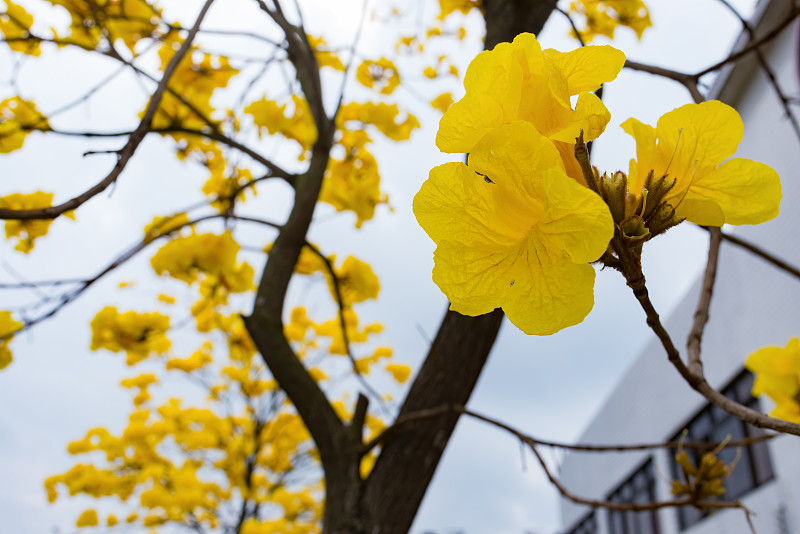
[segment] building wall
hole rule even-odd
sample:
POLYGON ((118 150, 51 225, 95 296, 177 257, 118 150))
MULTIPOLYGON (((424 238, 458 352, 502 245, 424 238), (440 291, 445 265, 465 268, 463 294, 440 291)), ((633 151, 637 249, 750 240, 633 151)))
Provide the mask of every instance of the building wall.
MULTIPOLYGON (((720 389, 741 371, 746 356, 764 345, 785 345, 791 337, 800 336, 800 281, 731 245, 723 242, 718 276, 703 345, 704 368, 710 383, 720 389)), ((796 265, 800 264, 800 208, 794 204, 800 202, 800 144, 763 73, 744 64, 728 78, 728 84, 717 90, 720 98, 738 109, 745 123, 744 139, 736 155, 770 163, 781 175, 783 190, 781 213, 776 220, 754 227, 726 228, 796 265)), ((668 362, 661 344, 655 338, 647 345, 579 440, 583 443, 608 444, 662 441, 672 438, 707 402, 687 385, 668 362)), ((768 443, 776 479, 746 494, 741 500, 758 514, 753 518, 758 533, 800 533, 800 439, 786 435, 768 443)), ((570 453, 564 458, 559 475, 568 489, 579 496, 603 499, 652 455, 656 470, 656 493, 659 500, 671 499, 670 453, 665 450, 637 453, 570 453)), ((795 21, 765 51, 786 94, 798 97, 798 27, 795 21)), ((690 534, 733 534, 750 532, 740 510, 718 512, 684 531, 690 534)), ((700 284, 699 279, 665 322, 676 346, 683 350, 692 319, 700 284)), ((562 521, 566 532, 592 510, 562 499, 562 521)), ((659 509, 660 534, 679 533, 676 509, 659 509)), ((595 511, 599 534, 608 533, 607 511, 595 511)), ((769 9, 786 9, 790 1, 773 1, 769 9)), ((763 18, 765 27, 770 28, 770 15, 779 15, 776 10, 763 18)), ((763 411, 771 409, 767 401, 762 403, 763 411)))

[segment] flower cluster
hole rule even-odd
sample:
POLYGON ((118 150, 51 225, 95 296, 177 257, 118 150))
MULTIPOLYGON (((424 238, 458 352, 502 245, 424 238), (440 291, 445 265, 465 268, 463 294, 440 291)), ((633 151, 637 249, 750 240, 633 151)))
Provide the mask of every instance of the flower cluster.
POLYGON ((581 322, 593 306, 594 269, 588 264, 598 260, 622 270, 630 283, 643 283, 640 264, 642 243, 686 219, 701 225, 756 224, 776 217, 782 193, 778 174, 768 165, 732 156, 742 138, 742 123, 736 111, 717 101, 685 105, 662 116, 655 129, 631 118, 621 126, 637 140, 637 158, 631 161, 629 174, 618 172, 601 176, 589 163, 585 141, 596 139, 603 131, 611 115, 593 91, 617 76, 625 61, 623 53, 609 46, 588 46, 566 53, 542 49, 532 34, 521 34, 511 43, 500 43, 494 50, 482 52, 471 63, 465 77, 466 96, 448 108, 441 120, 436 144, 443 152, 467 152, 468 164, 453 163, 434 168, 413 202, 416 218, 435 243, 433 280, 451 301, 451 309, 467 315, 479 315, 500 307, 524 333, 546 335, 581 322))
MULTIPOLYGON (((7 238, 14 238, 18 240, 14 248, 19 251, 27 254, 34 248, 35 240, 47 234, 53 219, 33 219, 23 220, 7 219, 4 224, 5 233, 7 238)), ((29 210, 45 208, 52 206, 53 193, 38 191, 30 194, 15 193, 0 197, 0 208, 16 210, 29 210)), ((70 211, 63 215, 74 220, 74 213, 70 211)))
POLYGON ((596 36, 603 36, 613 40, 615 29, 620 26, 628 27, 636 33, 638 39, 642 38, 644 31, 652 25, 648 9, 643 0, 577 0, 570 3, 570 10, 583 24, 579 31, 580 37, 586 42, 590 41, 596 36))
POLYGON ((169 350, 171 343, 166 334, 170 327, 169 317, 159 313, 138 313, 133 311, 119 313, 115 307, 107 306, 100 311, 90 323, 92 333, 91 350, 105 349, 114 352, 125 352, 127 356, 127 365, 133 365, 146 358, 152 353, 163 354, 169 350))
POLYGON ((610 47, 585 47, 566 54, 542 49, 532 34, 521 34, 511 43, 504 43, 475 57, 465 76, 466 96, 447 110, 441 121, 436 143, 443 152, 469 152, 468 164, 452 163, 435 168, 413 202, 418 221, 436 244, 433 279, 451 301, 451 309, 467 315, 480 315, 501 306, 511 321, 527 334, 547 335, 581 322, 593 306, 594 269, 588 264, 601 256, 613 234, 613 222, 602 199, 583 185, 579 168, 570 154, 576 137, 582 132, 591 140, 600 135, 611 116, 600 100, 590 93, 604 82, 614 79, 624 63, 624 54, 610 47), (570 100, 578 97, 574 109, 570 100))
POLYGON ((9 153, 22 147, 28 134, 33 130, 47 130, 49 126, 47 118, 38 111, 34 102, 23 99, 17 96, 0 101, 0 153, 9 153))

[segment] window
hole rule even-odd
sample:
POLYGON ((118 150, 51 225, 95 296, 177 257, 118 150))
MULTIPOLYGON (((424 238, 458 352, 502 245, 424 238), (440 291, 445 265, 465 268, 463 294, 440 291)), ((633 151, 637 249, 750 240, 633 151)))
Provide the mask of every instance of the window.
MULTIPOLYGON (((607 500, 615 502, 643 504, 655 501, 655 474, 652 459, 648 459, 646 463, 637 470, 613 492, 609 496, 607 500)), ((627 511, 609 510, 609 534, 660 534, 656 510, 649 510, 637 512, 627 511)))
MULTIPOLYGON (((760 429, 746 424, 716 406, 708 405, 703 409, 685 426, 687 430, 686 441, 707 442, 721 442, 729 435, 733 441, 764 434, 760 429)), ((773 478, 773 471, 766 442, 761 442, 742 447, 736 466, 725 484, 726 492, 721 498, 728 500, 737 499, 750 490, 757 487, 773 478)), ((744 370, 722 391, 724 395, 752 409, 759 410, 758 401, 750 395, 754 375, 744 370)), ((702 519, 705 515, 699 510, 690 506, 678 508, 679 527, 684 530, 702 519)), ((720 452, 718 457, 727 464, 733 461, 738 454, 736 449, 728 448, 720 452)), ((703 451, 686 450, 695 465, 703 451)), ((682 473, 673 458, 671 463, 673 477, 680 478, 682 473)), ((672 440, 677 442, 683 435, 681 431, 672 440)))
POLYGON ((597 528, 596 514, 592 512, 586 516, 571 529, 564 534, 596 534, 598 529, 597 528))

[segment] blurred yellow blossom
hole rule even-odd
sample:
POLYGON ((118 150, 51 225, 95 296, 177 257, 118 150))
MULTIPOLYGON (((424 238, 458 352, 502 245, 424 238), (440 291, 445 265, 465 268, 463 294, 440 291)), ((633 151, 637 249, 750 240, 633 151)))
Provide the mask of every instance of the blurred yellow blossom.
POLYGON ((98 516, 96 511, 92 509, 88 509, 83 512, 79 517, 76 522, 76 527, 83 527, 98 526, 98 516))
POLYGON ((752 395, 757 397, 766 394, 776 403, 776 407, 769 415, 792 422, 800 423, 800 340, 796 337, 789 340, 786 347, 769 346, 760 349, 749 356, 746 361, 745 367, 756 375, 752 390, 752 395))
POLYGON ((119 313, 116 308, 108 306, 100 311, 90 323, 92 331, 91 350, 105 349, 114 352, 127 352, 127 365, 133 365, 146 358, 152 353, 163 354, 169 350, 171 343, 166 334, 170 327, 170 321, 168 316, 156 312, 148 313, 140 313, 132 311, 119 313))
POLYGON ((358 67, 356 71, 356 79, 363 85, 385 95, 391 94, 400 83, 400 78, 398 69, 392 61, 384 57, 377 60, 364 60, 358 67))
POLYGON ((411 373, 411 368, 407 365, 395 363, 391 363, 386 365, 386 370, 391 373, 394 379, 399 383, 405 383, 408 379, 411 373))
POLYGON ((15 333, 23 328, 23 324, 13 319, 10 311, 0 311, 0 369, 3 369, 9 365, 13 359, 12 354, 8 346, 13 338, 15 333))
POLYGON ((17 97, 13 97, 0 101, 0 153, 9 153, 22 147, 27 136, 32 130, 48 130, 49 126, 47 119, 36 108, 34 102, 17 97))
MULTIPOLYGON (((7 219, 5 223, 5 231, 7 239, 16 238, 17 242, 15 249, 26 254, 32 250, 36 239, 47 234, 53 219, 37 219, 21 220, 7 219)), ((37 192, 26 194, 16 193, 0 197, 0 208, 18 210, 28 210, 45 208, 52 206, 53 193, 37 192)))
POLYGON ((24 8, 10 0, 4 0, 6 7, 6 11, 0 14, 0 33, 9 41, 6 41, 11 50, 34 56, 40 56, 40 44, 38 40, 34 39, 29 39, 33 18, 24 8))
POLYGON ((570 3, 570 12, 574 15, 578 15, 578 21, 584 23, 579 30, 581 38, 586 42, 590 41, 599 34, 613 40, 615 29, 619 26, 628 27, 636 33, 638 39, 642 38, 644 31, 652 25, 648 9, 643 0, 577 0, 570 3))

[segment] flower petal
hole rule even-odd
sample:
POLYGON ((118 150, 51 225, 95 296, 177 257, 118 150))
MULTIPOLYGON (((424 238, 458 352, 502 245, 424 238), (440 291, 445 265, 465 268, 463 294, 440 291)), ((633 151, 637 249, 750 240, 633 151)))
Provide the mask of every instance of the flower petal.
POLYGON ((450 301, 450 309, 465 315, 475 316, 490 312, 501 305, 504 296, 516 278, 514 261, 522 248, 522 244, 511 244, 503 248, 491 246, 465 246, 461 241, 441 241, 434 253, 433 280, 450 301))
POLYGON ((506 288, 503 296, 502 307, 511 322, 527 334, 549 335, 570 326, 580 323, 592 309, 594 302, 593 288, 595 273, 591 265, 574 263, 565 257, 552 256, 543 243, 532 235, 524 254, 520 254, 515 262, 507 271, 506 276, 512 277, 513 283, 506 288))
POLYGON ((554 144, 536 130, 533 125, 524 121, 517 121, 496 129, 486 135, 470 154, 469 165, 477 171, 488 176, 492 181, 512 187, 521 187, 520 194, 534 195, 538 189, 534 189, 533 185, 545 171, 555 168, 564 171, 564 165, 561 157, 554 144))
POLYGON ((606 45, 602 46, 587 46, 565 53, 552 49, 545 50, 545 54, 551 58, 566 77, 569 88, 569 95, 574 95, 584 92, 594 91, 601 87, 602 83, 614 80, 621 70, 625 62, 625 53, 611 46, 606 45))
POLYGON ((468 95, 453 104, 441 118, 436 139, 437 147, 442 151, 448 153, 467 153, 472 151, 474 147, 487 132, 503 124, 503 110, 496 100, 482 94, 468 95))
POLYGON ((736 158, 728 161, 710 173, 698 176, 689 189, 683 202, 677 209, 678 215, 698 224, 720 226, 724 223, 737 225, 742 224, 759 224, 775 218, 778 214, 782 193, 781 183, 777 172, 767 165, 744 158, 736 158), (724 217, 722 221, 714 220, 700 202, 709 200, 717 204, 724 217))
POLYGON ((518 221, 507 215, 524 209, 518 195, 513 195, 505 185, 488 184, 483 177, 462 163, 449 163, 432 169, 429 177, 415 197, 413 208, 418 221, 434 242, 452 241, 463 247, 490 248, 498 249, 507 247, 524 239, 528 226, 519 226, 518 221), (514 203, 513 205, 503 205, 502 200, 514 203))
POLYGON ((610 113, 600 99, 594 93, 582 93, 578 99, 575 111, 569 114, 567 122, 561 124, 559 129, 554 131, 542 131, 551 139, 563 142, 573 143, 583 129, 585 141, 592 141, 601 135, 610 120, 610 113))
POLYGON ((559 173, 551 171, 543 175, 544 196, 547 200, 544 214, 540 221, 537 229, 544 247, 550 251, 558 251, 566 255, 575 263, 587 263, 595 261, 605 252, 614 233, 614 224, 607 206, 596 193, 559 173))
POLYGON ((660 145, 665 145, 673 163, 668 169, 655 169, 657 175, 667 173, 674 177, 683 177, 695 172, 702 174, 709 171, 734 154, 743 136, 743 123, 737 112, 731 107, 719 101, 708 101, 698 104, 687 104, 663 115, 658 121, 656 129, 660 145))
POLYGON ((658 163, 660 158, 657 147, 656 129, 634 118, 629 118, 621 124, 622 129, 634 138, 636 145, 636 158, 630 160, 628 177, 630 190, 634 194, 638 194, 640 190, 644 187, 647 176, 650 170, 663 165, 658 163))

